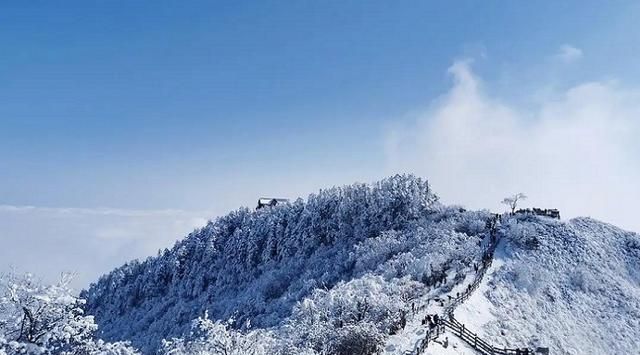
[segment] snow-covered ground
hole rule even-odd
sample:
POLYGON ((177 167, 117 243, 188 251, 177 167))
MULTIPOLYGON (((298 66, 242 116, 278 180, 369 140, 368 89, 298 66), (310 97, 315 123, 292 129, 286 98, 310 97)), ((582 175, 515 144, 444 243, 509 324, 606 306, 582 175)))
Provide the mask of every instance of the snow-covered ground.
MULTIPOLYGON (((518 220, 513 219, 502 228, 503 240, 495 251, 493 263, 479 287, 470 298, 455 309, 456 319, 485 340, 499 347, 549 347, 553 354, 640 354, 640 294, 638 273, 640 266, 640 240, 637 235, 591 219, 582 218, 564 222, 546 218, 526 217, 518 220)), ((404 331, 389 338, 384 354, 400 354, 414 347, 416 341, 425 335, 420 320, 423 314, 441 312, 432 304, 407 325, 404 331)), ((427 349, 426 354, 475 354, 474 350, 448 331, 427 349), (443 347, 445 337, 449 346, 443 347)), ((474 278, 468 276, 448 294, 453 295, 474 278)), ((425 297, 433 298, 433 293, 425 297)))
POLYGON ((470 330, 480 335, 485 336, 481 331, 484 325, 497 319, 491 312, 492 306, 485 294, 491 291, 488 282, 493 276, 496 270, 500 269, 504 263, 504 244, 500 243, 494 254, 494 260, 492 265, 487 272, 483 281, 470 298, 456 308, 454 315, 458 321, 464 324, 470 330))
MULTIPOLYGON (((435 299, 442 299, 447 300, 449 296, 454 297, 464 292, 469 284, 473 282, 477 275, 471 267, 465 270, 465 278, 454 284, 449 291, 443 292, 442 288, 437 288, 424 295, 417 300, 416 304, 419 309, 407 323, 406 327, 398 333, 389 337, 384 349, 384 354, 402 354, 410 350, 415 349, 419 341, 425 337, 426 327, 421 322, 425 316, 436 314, 443 317, 444 309, 438 302, 432 301, 435 299)), ((454 336, 455 340, 452 341, 451 333, 447 330, 445 334, 440 336, 437 342, 430 346, 427 353, 435 351, 434 348, 439 349, 438 354, 463 354, 474 353, 472 349, 454 336), (448 346, 444 348, 445 339, 447 339, 448 346)), ((476 292, 479 292, 485 286, 484 282, 476 292)), ((487 305, 483 305, 486 313, 487 305)), ((453 279, 447 281, 453 283, 453 279)))
POLYGON ((470 347, 460 339, 450 332, 446 331, 434 344, 428 347, 424 354, 429 355, 477 355, 477 353, 474 349, 470 347), (442 346, 445 342, 449 342, 447 347, 442 346))
MULTIPOLYGON (((388 340, 384 348, 383 355, 399 355, 415 348, 419 340, 425 337, 426 327, 422 325, 420 320, 427 314, 442 313, 442 308, 432 303, 428 308, 416 314, 415 318, 407 323, 407 325, 401 333, 391 336, 388 340)), ((461 354, 468 355, 477 354, 474 350, 449 331, 445 331, 436 341, 430 343, 429 346, 424 354, 440 354, 444 355, 453 354, 461 354), (446 347, 443 344, 448 343, 446 347)))
POLYGON ((525 346, 548 346, 552 354, 640 354, 640 280, 637 276, 640 265, 640 240, 637 235, 591 219, 582 218, 564 222, 547 219, 533 218, 512 223, 505 228, 503 244, 496 252, 493 265, 483 283, 470 299, 456 309, 456 318, 493 345, 510 347, 525 346))

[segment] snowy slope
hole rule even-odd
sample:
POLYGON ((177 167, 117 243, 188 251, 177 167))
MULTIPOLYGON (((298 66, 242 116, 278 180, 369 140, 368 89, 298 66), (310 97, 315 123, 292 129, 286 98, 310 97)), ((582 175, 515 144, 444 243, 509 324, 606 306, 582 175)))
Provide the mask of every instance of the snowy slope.
POLYGON ((534 216, 511 221, 502 231, 504 235, 502 248, 497 250, 494 264, 485 284, 466 302, 457 309, 456 317, 487 340, 499 346, 549 346, 552 354, 640 354, 640 243, 638 235, 592 219, 580 218, 564 222, 534 216))
MULTIPOLYGON (((508 217, 498 232, 502 237, 495 254, 493 263, 479 287, 469 299, 456 308, 455 318, 470 330, 495 346, 510 348, 528 347, 532 349, 548 346, 553 354, 640 354, 639 331, 640 297, 639 293, 640 237, 636 234, 624 231, 607 224, 586 218, 575 219, 568 222, 531 216, 508 217)), ((414 320, 409 322, 403 332, 388 338, 383 354, 405 354, 415 348, 416 340, 424 338, 425 326, 414 320)), ((426 354, 475 354, 477 353, 448 330, 426 349, 426 354), (442 347, 445 338, 450 346, 442 347)), ((416 316, 420 318, 425 314, 443 313, 432 304, 416 316)), ((451 296, 473 277, 468 274, 466 279, 447 293, 451 296)), ((444 297, 448 294, 433 290, 423 298, 444 297)))

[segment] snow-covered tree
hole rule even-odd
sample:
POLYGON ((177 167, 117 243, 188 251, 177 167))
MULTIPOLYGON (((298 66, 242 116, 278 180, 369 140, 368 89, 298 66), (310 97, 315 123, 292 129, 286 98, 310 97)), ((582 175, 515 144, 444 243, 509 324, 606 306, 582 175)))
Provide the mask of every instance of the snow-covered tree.
POLYGON ((210 320, 206 312, 204 316, 195 320, 190 333, 183 338, 176 338, 172 340, 163 342, 164 350, 166 354, 195 354, 228 355, 251 354, 257 355, 265 353, 264 349, 258 349, 260 344, 254 336, 245 336, 239 332, 229 328, 230 324, 210 320))
POLYGON ((514 213, 517 206, 519 202, 527 198, 527 196, 523 193, 516 193, 516 194, 504 198, 501 202, 501 203, 507 205, 510 209, 512 214, 513 213, 514 213))
POLYGON ((162 350, 165 355, 288 355, 298 354, 303 355, 314 355, 313 351, 296 348, 295 346, 286 344, 282 339, 277 339, 268 331, 259 329, 242 332, 231 328, 233 320, 225 322, 211 320, 206 311, 204 316, 193 321, 191 330, 184 338, 175 338, 171 340, 164 340, 162 350))
POLYGON ((92 316, 85 315, 82 306, 85 300, 75 297, 69 287, 70 275, 64 275, 59 283, 52 285, 44 285, 35 280, 30 274, 19 276, 12 274, 0 276, 0 354, 60 354, 64 355, 81 354, 106 354, 119 355, 136 354, 126 343, 109 343, 96 339, 94 335, 97 328, 92 316))
POLYGON ((297 305, 282 333, 298 346, 315 350, 322 354, 336 355, 347 354, 373 354, 380 350, 384 339, 392 332, 402 327, 402 321, 407 309, 410 309, 410 302, 402 297, 407 293, 415 293, 415 288, 420 286, 417 282, 404 279, 387 281, 379 276, 367 275, 361 278, 347 282, 340 283, 331 290, 317 290, 309 297, 297 305))

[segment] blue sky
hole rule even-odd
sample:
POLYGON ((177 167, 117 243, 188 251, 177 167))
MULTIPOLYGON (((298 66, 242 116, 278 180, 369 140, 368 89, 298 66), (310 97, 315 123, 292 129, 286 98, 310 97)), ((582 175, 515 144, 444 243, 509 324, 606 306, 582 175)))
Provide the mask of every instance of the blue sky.
MULTIPOLYGON (((63 3, 17 1, 0 4, 0 206, 0 237, 16 241, 25 224, 41 222, 44 232, 31 231, 27 239, 35 243, 48 235, 101 236, 91 225, 120 229, 119 240, 142 240, 129 254, 116 248, 81 280, 85 281, 128 258, 144 256, 166 245, 205 219, 241 205, 252 205, 259 195, 303 196, 321 187, 375 179, 403 170, 434 178, 433 184, 447 202, 495 209, 495 202, 515 188, 529 191, 531 203, 562 205, 562 201, 573 200, 569 215, 588 214, 640 231, 632 218, 604 212, 551 188, 564 180, 586 188, 570 192, 584 197, 584 191, 601 190, 603 180, 622 184, 637 173, 621 168, 640 162, 626 157, 638 156, 637 144, 609 147, 610 137, 582 135, 574 139, 600 142, 579 151, 568 150, 564 157, 584 157, 585 151, 602 151, 603 144, 621 159, 600 181, 577 181, 573 174, 545 180, 546 173, 537 177, 550 189, 514 183, 495 185, 482 195, 472 181, 518 181, 520 176, 497 173, 527 168, 492 160, 481 165, 494 168, 483 172, 459 161, 464 168, 448 171, 455 164, 434 158, 439 154, 457 160, 463 152, 459 145, 449 152, 427 142, 456 142, 459 136, 437 122, 448 120, 448 105, 461 107, 472 99, 482 104, 468 108, 482 111, 487 121, 505 110, 512 112, 505 120, 519 127, 550 121, 548 111, 580 116, 582 104, 571 99, 599 102, 610 117, 630 117, 621 131, 636 133, 633 98, 640 83, 640 67, 635 63, 640 52, 639 5, 632 2, 539 1, 535 2, 478 1, 443 2, 333 1, 260 2, 180 1, 67 1, 63 3), (91 214, 91 223, 53 218, 61 213, 91 214), (106 209, 116 209, 125 222, 97 219, 106 209), (156 230, 159 223, 167 223, 166 210, 175 211, 178 224, 156 230), (446 178, 445 174, 467 175, 471 181, 446 178), (160 238, 141 237, 150 226, 160 238), (456 94, 472 83, 482 89, 456 94), (23 215, 35 209, 39 219, 23 215)), ((476 144, 505 139, 490 132, 476 144)), ((562 125, 572 135, 583 123, 562 125)), ((602 166, 588 164, 582 177, 602 166)), ((538 164, 566 166, 563 160, 538 164)), ((509 137, 517 136, 522 128, 509 131, 509 137)), ((61 268, 85 267, 62 263, 61 268)), ((49 269, 33 261, 33 268, 49 269)), ((541 124, 535 132, 547 132, 541 124)))

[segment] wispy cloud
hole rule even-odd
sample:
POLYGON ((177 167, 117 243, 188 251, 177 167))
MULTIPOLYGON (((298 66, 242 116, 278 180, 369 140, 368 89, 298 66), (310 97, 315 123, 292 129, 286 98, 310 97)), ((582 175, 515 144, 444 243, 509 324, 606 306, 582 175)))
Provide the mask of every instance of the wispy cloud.
POLYGON ((583 53, 581 49, 575 47, 568 44, 563 44, 565 45, 561 45, 554 57, 563 63, 567 64, 575 62, 579 60, 583 57, 583 53))
POLYGON ((214 216, 213 212, 201 211, 163 210, 135 210, 104 208, 56 208, 29 206, 0 205, 0 238, 3 242, 0 251, 0 270, 6 270, 13 265, 19 270, 33 272, 47 280, 55 280, 62 270, 77 273, 76 288, 85 287, 100 275, 129 260, 155 255, 158 249, 169 247, 194 229, 206 225, 207 219, 214 216))
POLYGON ((449 70, 455 82, 446 94, 436 100, 408 126, 395 129, 388 137, 387 162, 390 171, 413 171, 428 177, 436 189, 447 202, 464 204, 476 208, 501 208, 497 202, 506 194, 521 191, 530 195, 529 204, 544 207, 559 207, 564 216, 590 215, 638 231, 640 227, 634 207, 640 198, 640 155, 640 143, 636 138, 640 133, 640 106, 640 90, 625 88, 613 82, 586 82, 550 96, 532 107, 510 103, 487 94, 482 81, 472 70, 469 62, 457 61, 449 70))

